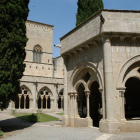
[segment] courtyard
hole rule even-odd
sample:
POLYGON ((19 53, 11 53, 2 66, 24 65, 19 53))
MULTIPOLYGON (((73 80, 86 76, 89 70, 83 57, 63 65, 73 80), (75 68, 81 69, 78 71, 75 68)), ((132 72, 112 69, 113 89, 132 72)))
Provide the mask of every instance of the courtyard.
POLYGON ((5 137, 0 139, 11 140, 55 140, 79 140, 77 139, 86 140, 119 140, 139 140, 140 136, 140 133, 127 133, 111 134, 101 133, 97 127, 88 127, 84 128, 82 127, 78 128, 62 126, 61 123, 61 115, 56 114, 52 113, 47 113, 55 117, 59 117, 60 120, 58 121, 47 122, 31 123, 24 121, 11 115, 7 113, 0 113, 0 126, 6 130, 4 131, 5 137))

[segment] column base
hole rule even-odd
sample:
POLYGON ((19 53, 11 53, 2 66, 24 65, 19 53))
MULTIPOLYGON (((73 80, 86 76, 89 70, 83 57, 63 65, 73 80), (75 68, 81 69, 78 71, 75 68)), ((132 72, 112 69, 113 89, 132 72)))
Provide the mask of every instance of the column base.
POLYGON ((99 129, 101 132, 110 133, 116 133, 120 132, 119 123, 117 120, 113 119, 114 120, 101 120, 99 124, 99 129))
POLYGON ((62 119, 62 123, 63 125, 68 126, 69 122, 69 118, 68 115, 63 115, 62 119))

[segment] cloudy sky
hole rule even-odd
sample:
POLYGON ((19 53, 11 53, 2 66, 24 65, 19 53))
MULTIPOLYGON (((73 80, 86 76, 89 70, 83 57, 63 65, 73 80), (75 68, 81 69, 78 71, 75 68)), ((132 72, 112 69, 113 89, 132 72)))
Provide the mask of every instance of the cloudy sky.
MULTIPOLYGON (((48 24, 53 25, 54 25, 53 46, 55 44, 60 44, 60 37, 61 37, 74 28, 76 24, 77 3, 78 0, 30 0, 29 7, 30 10, 28 19, 31 20, 48 24)), ((115 9, 136 10, 140 10, 140 0, 103 0, 105 9, 115 9)), ((56 57, 60 55, 60 49, 58 48, 53 47, 53 57, 56 57)))

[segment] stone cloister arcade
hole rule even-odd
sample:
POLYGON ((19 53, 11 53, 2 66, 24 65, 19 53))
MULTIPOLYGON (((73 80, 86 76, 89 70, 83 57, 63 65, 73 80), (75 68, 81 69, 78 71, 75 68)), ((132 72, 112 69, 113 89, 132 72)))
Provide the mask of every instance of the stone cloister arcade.
POLYGON ((32 97, 31 91, 29 90, 30 89, 25 86, 21 86, 21 91, 18 95, 18 97, 15 103, 15 109, 27 109, 31 108, 33 98, 32 97))
MULTIPOLYGON (((35 100, 36 100, 36 106, 37 108, 35 109, 40 109, 44 111, 47 110, 45 111, 49 110, 48 111, 52 109, 52 108, 57 110, 57 109, 59 110, 61 109, 62 111, 64 107, 63 104, 63 89, 60 90, 58 96, 56 100, 57 103, 56 108, 55 108, 55 104, 54 100, 55 100, 52 93, 50 89, 46 87, 42 87, 44 88, 41 88, 35 100)), ((28 87, 23 85, 22 87, 21 85, 21 91, 18 95, 18 97, 15 103, 14 102, 15 109, 21 109, 21 111, 24 110, 28 110, 33 109, 33 96, 29 88, 28 87)))
POLYGON ((103 103, 104 105, 104 97, 102 87, 102 78, 99 71, 97 69, 94 64, 90 63, 82 63, 84 64, 80 65, 77 67, 76 68, 72 74, 71 78, 72 82, 69 86, 68 88, 69 90, 72 89, 73 91, 69 92, 70 106, 69 108, 70 112, 69 114, 71 117, 70 125, 73 126, 94 126, 98 127, 99 126, 99 122, 102 118, 104 116, 105 118, 105 111, 102 105, 103 103))

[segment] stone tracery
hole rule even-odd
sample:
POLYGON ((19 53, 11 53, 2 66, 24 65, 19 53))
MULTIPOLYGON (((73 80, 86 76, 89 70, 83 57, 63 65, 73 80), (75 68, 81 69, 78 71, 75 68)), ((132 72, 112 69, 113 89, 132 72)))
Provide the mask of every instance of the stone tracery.
POLYGON ((15 103, 15 108, 18 109, 27 109, 31 108, 32 100, 33 100, 30 90, 25 86, 21 86, 21 91, 18 95, 18 98, 15 103))

